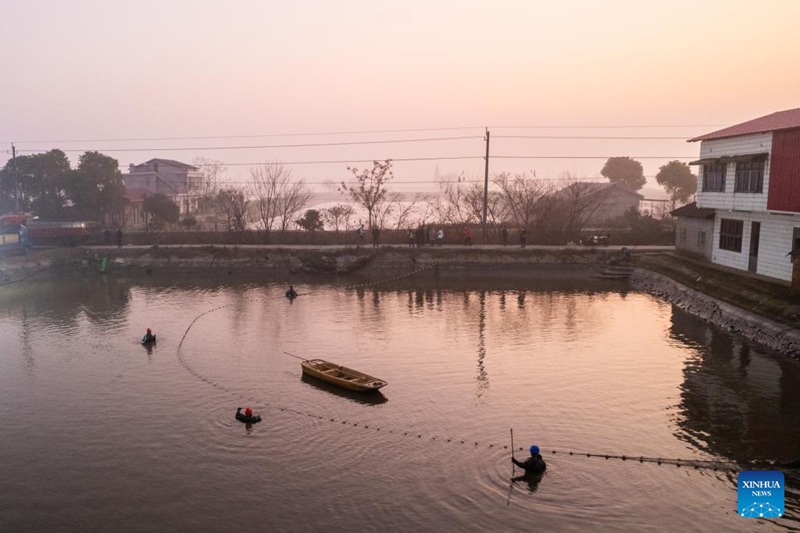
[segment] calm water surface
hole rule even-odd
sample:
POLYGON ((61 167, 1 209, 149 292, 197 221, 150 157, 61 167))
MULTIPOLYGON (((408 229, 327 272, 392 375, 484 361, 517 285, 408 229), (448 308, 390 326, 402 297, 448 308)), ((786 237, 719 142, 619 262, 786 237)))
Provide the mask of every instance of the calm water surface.
POLYGON ((302 296, 292 303, 283 298, 285 283, 237 284, 197 281, 162 282, 93 277, 79 280, 22 284, 0 288, 0 531, 347 531, 679 530, 694 531, 768 531, 799 527, 797 493, 789 489, 787 518, 759 521, 736 516, 736 474, 573 456, 564 451, 691 459, 790 459, 800 455, 800 369, 796 362, 776 356, 699 321, 649 295, 625 290, 625 286, 582 280, 501 281, 413 279, 355 289, 340 283, 295 284, 302 296), (324 358, 378 376, 390 384, 372 398, 349 394, 302 376, 299 362, 283 351, 310 358, 324 358), (549 464, 540 483, 511 482, 510 431, 518 448, 538 443, 549 464), (266 420, 250 429, 233 419, 235 408, 252 405, 266 420), (137 344, 147 326, 154 328, 160 342, 150 351, 137 344))

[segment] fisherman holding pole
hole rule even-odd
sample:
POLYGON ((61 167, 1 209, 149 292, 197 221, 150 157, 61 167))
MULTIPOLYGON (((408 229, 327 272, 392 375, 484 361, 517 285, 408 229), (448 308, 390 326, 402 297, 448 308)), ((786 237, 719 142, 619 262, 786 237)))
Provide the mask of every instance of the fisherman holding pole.
POLYGON ((530 457, 523 462, 516 460, 514 456, 513 433, 513 429, 511 429, 512 457, 512 463, 525 471, 525 475, 542 474, 546 469, 546 464, 539 452, 541 451, 538 446, 534 444, 530 448, 530 457))

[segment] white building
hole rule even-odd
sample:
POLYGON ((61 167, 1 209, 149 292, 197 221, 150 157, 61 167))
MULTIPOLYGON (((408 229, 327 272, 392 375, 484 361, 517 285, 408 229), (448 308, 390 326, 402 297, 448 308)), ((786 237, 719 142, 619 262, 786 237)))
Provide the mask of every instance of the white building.
MULTIPOLYGON (((691 139, 690 142, 700 141, 700 159, 691 163, 700 166, 697 199, 697 208, 714 210, 711 262, 783 281, 793 281, 793 266, 791 252, 800 245, 800 108, 772 114, 691 139)), ((795 283, 800 283, 800 271, 795 277, 795 283)))
POLYGON ((197 194, 203 181, 203 173, 196 167, 177 161, 165 159, 153 159, 138 165, 131 164, 128 173, 123 175, 125 188, 145 191, 145 194, 163 194, 172 199, 180 208, 181 215, 195 212, 197 208, 197 194))

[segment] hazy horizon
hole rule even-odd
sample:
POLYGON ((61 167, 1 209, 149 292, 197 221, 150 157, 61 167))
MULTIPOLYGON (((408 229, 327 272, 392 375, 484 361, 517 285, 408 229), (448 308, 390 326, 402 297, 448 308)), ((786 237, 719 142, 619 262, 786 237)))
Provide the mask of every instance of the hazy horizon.
POLYGON ((617 1, 610 10, 599 3, 568 1, 553 5, 534 2, 412 1, 396 4, 360 1, 271 3, 244 1, 229 5, 178 0, 167 3, 119 1, 112 4, 80 0, 74 2, 7 4, 0 25, 0 57, 5 75, 0 88, 0 164, 5 164, 14 141, 19 155, 54 148, 65 150, 74 166, 83 150, 98 150, 118 159, 122 169, 158 156, 188 162, 199 156, 227 163, 232 181, 246 181, 249 164, 278 160, 291 164, 295 176, 313 184, 348 179, 347 163, 297 164, 302 162, 394 159, 398 190, 420 189, 438 173, 483 177, 484 129, 492 131, 490 173, 534 171, 538 177, 557 178, 564 171, 586 178, 597 177, 607 156, 630 156, 642 162, 651 189, 658 167, 671 159, 692 160, 700 150, 688 138, 776 111, 800 107, 800 39, 794 26, 800 18, 800 3, 792 1, 617 1), (339 145, 272 148, 263 146, 332 143, 339 145), (415 141, 390 144, 341 144, 385 140, 415 141), (514 138, 510 136, 563 137, 557 138, 514 138), (418 140, 459 137, 444 141, 418 140))

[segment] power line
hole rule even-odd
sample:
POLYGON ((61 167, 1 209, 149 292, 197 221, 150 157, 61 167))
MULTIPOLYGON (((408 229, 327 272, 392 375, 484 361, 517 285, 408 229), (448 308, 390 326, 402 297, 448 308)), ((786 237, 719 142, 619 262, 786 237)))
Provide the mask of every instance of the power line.
MULTIPOLYGON (((429 157, 407 158, 377 158, 358 160, 331 160, 309 161, 279 162, 280 164, 287 165, 320 164, 339 164, 362 163, 372 163, 376 161, 390 160, 394 162, 425 161, 452 160, 475 159, 483 159, 483 156, 446 156, 442 157, 429 157)), ((206 163, 197 166, 257 166, 265 163, 264 161, 255 163, 206 163)))
POLYGON ((571 139, 594 140, 686 140, 686 137, 680 136, 562 136, 530 135, 497 135, 493 138, 526 139, 571 139))
MULTIPOLYGON (((424 184, 435 185, 451 183, 483 183, 483 178, 478 179, 462 179, 440 180, 403 180, 397 181, 393 180, 389 183, 393 185, 400 184, 424 184)), ((338 178, 331 178, 325 181, 302 181, 306 185, 322 185, 337 184, 343 181, 347 181, 346 179, 338 178)), ((248 185, 254 182, 251 180, 220 180, 220 186, 231 185, 248 185)), ((533 179, 527 179, 524 181, 564 181, 563 178, 535 178, 533 179)), ((578 181, 606 181, 607 179, 603 177, 585 177, 578 181)))
MULTIPOLYGON (((171 147, 127 148, 101 149, 85 150, 87 149, 73 149, 61 150, 65 152, 80 152, 93 151, 106 153, 107 152, 133 152, 156 151, 192 151, 215 150, 271 149, 288 148, 322 147, 337 146, 363 145, 386 144, 430 142, 476 139, 484 139, 480 136, 462 136, 458 137, 421 138, 409 139, 382 140, 364 141, 352 141, 328 143, 314 143, 292 144, 268 145, 238 146, 192 147, 171 147)), ((39 153, 42 150, 21 150, 19 151, 39 153)))
POLYGON ((572 125, 568 126, 546 125, 528 125, 506 126, 486 126, 491 129, 618 129, 673 128, 726 127, 728 125, 714 124, 704 124, 676 125, 671 125, 572 125))
MULTIPOLYGON (((325 160, 303 161, 280 161, 279 164, 290 165, 319 164, 336 164, 369 163, 376 161, 390 160, 393 162, 403 162, 424 161, 484 159, 484 156, 443 156, 441 157, 391 158, 377 158, 358 160, 325 160)), ((491 159, 600 159, 607 159, 614 156, 490 156, 491 159)), ((266 163, 262 162, 238 163, 202 163, 196 166, 256 166, 266 163)), ((628 156, 634 159, 691 159, 697 156, 628 156)))
MULTIPOLYGON (((243 139, 250 138, 322 136, 397 133, 464 130, 493 128, 494 129, 627 129, 650 128, 679 128, 722 127, 727 125, 715 124, 676 125, 528 125, 506 126, 466 126, 419 128, 364 130, 342 131, 327 131, 288 133, 251 134, 223 135, 195 136, 141 137, 137 138, 112 138, 78 139, 28 140, 16 141, 16 144, 61 143, 127 142, 185 140, 243 139)), ((8 144, 13 141, 3 141, 3 144, 8 144)))
POLYGON ((406 129, 366 130, 354 131, 320 132, 286 133, 260 134, 243 135, 209 136, 160 137, 140 138, 123 138, 54 140, 33 140, 17 141, 17 144, 24 143, 77 143, 100 142, 129 142, 152 141, 181 140, 203 140, 226 139, 253 138, 290 137, 315 136, 351 135, 362 134, 404 133, 415 132, 446 131, 477 129, 484 130, 485 126, 465 126, 461 127, 420 128, 406 129))
MULTIPOLYGON (((491 159, 606 159, 618 156, 535 156, 502 155, 492 155, 491 159)), ((635 159, 668 159, 672 160, 689 159, 695 158, 697 156, 626 156, 635 159)))

